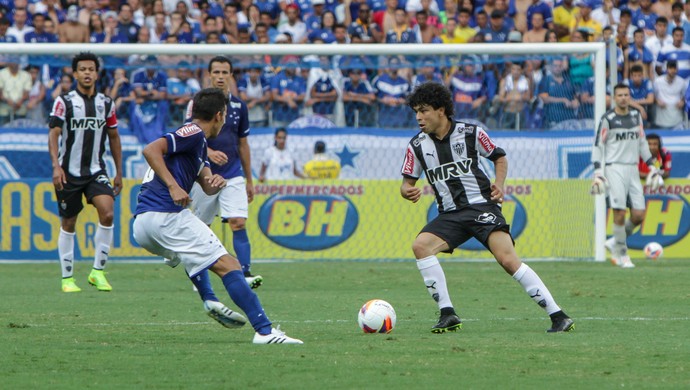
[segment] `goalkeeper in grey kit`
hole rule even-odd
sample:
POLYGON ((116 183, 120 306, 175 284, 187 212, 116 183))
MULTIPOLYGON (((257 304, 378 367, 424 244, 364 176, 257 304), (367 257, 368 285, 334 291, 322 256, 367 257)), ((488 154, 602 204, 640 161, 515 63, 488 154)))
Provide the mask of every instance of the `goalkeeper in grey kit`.
POLYGON ((601 119, 595 138, 592 159, 595 170, 591 193, 595 195, 608 193, 608 206, 613 209, 613 237, 606 241, 606 247, 611 253, 611 262, 623 268, 635 268, 629 257, 626 240, 636 227, 641 224, 645 216, 645 201, 643 188, 639 179, 638 164, 640 156, 650 169, 646 183, 652 190, 656 190, 664 182, 657 168, 652 164, 654 160, 649 150, 643 127, 643 121, 639 111, 630 106, 630 90, 627 85, 619 84, 614 87, 614 108, 606 112, 601 119), (631 208, 630 219, 625 220, 627 207, 631 208))

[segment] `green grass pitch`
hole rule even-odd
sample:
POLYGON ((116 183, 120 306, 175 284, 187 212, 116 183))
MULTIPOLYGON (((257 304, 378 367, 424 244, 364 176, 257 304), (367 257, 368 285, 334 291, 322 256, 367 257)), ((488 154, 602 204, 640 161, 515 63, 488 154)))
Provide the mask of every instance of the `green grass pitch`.
MULTIPOLYGON (((107 272, 115 291, 101 294, 86 283, 90 262, 77 262, 75 276, 83 292, 68 295, 60 292, 59 264, 0 264, 0 387, 7 389, 411 389, 459 388, 480 389, 608 389, 690 388, 690 260, 661 260, 657 262, 637 260, 637 269, 625 270, 604 263, 578 262, 531 262, 560 304, 576 320, 576 330, 567 334, 545 334, 550 322, 542 310, 530 300, 518 284, 494 263, 444 262, 444 267, 454 304, 465 324, 459 332, 438 335, 429 333, 438 313, 412 260, 405 262, 333 262, 255 263, 254 271, 263 275, 266 283, 257 290, 269 317, 290 335, 305 340, 305 345, 252 345, 252 328, 224 329, 205 315, 201 302, 181 269, 171 269, 161 264, 110 263, 107 272), (397 310, 397 326, 391 334, 363 334, 356 324, 358 307, 373 297, 388 300, 397 310)), ((219 298, 235 309, 217 277, 212 276, 219 298)))

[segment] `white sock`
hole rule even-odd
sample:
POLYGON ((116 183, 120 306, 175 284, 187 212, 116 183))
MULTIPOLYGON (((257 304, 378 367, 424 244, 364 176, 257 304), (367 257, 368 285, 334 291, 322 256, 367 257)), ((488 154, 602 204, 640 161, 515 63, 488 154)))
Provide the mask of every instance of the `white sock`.
POLYGON ((517 281, 518 281, 532 299, 550 315, 561 310, 561 309, 556 303, 551 294, 540 278, 528 265, 523 263, 513 277, 517 281))
POLYGON ((615 239, 615 244, 614 249, 615 253, 619 256, 623 256, 627 254, 627 240, 626 229, 624 225, 619 225, 613 224, 613 236, 615 239))
POLYGON ((69 233, 60 228, 58 240, 58 252, 60 261, 62 276, 64 278, 68 278, 73 276, 74 264, 74 243, 75 233, 69 233))
POLYGON ((446 280, 444 272, 436 256, 431 256, 417 260, 417 266, 424 280, 425 285, 433 299, 437 302, 439 309, 453 307, 447 288, 446 280))
POLYGON ((632 235, 635 226, 630 219, 627 219, 625 222, 625 227, 626 237, 632 235))
POLYGON ((94 260, 93 268, 99 270, 103 270, 107 261, 111 243, 113 238, 113 226, 108 226, 110 227, 103 226, 99 223, 94 236, 95 255, 94 260))

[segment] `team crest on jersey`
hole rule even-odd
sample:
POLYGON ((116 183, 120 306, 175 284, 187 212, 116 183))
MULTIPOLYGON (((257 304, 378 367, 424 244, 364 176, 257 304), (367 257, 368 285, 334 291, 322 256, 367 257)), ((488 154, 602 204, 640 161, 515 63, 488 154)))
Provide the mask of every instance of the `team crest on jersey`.
POLYGON ((112 186, 109 179, 106 175, 102 174, 101 174, 94 180, 98 183, 106 185, 112 188, 112 186))
POLYGON ((481 214, 476 218, 476 222, 487 224, 495 224, 497 218, 495 214, 489 212, 485 212, 481 214))
POLYGON ((189 124, 184 126, 180 128, 175 132, 178 136, 183 137, 187 137, 193 135, 202 131, 202 129, 196 125, 193 124, 189 124))
POLYGON ((416 147, 418 147, 422 141, 426 138, 426 136, 425 134, 421 134, 420 136, 413 140, 413 145, 416 147))
POLYGON ((458 131, 461 132, 468 134, 470 134, 474 133, 475 127, 475 126, 468 125, 464 125, 464 126, 459 128, 458 131))
POLYGON ((465 149, 465 144, 463 143, 455 143, 457 144, 453 144, 452 147, 453 151, 458 155, 462 155, 464 153, 465 149))

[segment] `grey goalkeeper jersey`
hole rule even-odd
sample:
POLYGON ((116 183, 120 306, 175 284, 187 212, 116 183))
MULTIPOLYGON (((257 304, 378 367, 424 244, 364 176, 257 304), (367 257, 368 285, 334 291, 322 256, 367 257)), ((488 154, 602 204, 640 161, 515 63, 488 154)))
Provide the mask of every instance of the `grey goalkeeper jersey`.
POLYGON ((596 134, 592 156, 592 161, 596 168, 609 164, 618 164, 637 165, 640 157, 646 162, 650 162, 652 157, 648 145, 642 125, 643 121, 639 111, 633 108, 629 108, 628 114, 624 115, 617 114, 614 109, 609 110, 602 118, 596 134))

